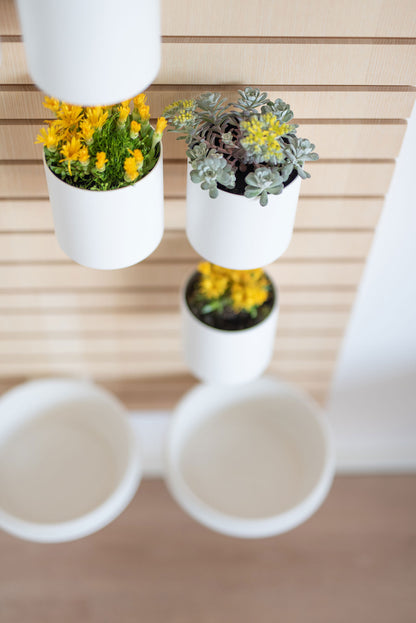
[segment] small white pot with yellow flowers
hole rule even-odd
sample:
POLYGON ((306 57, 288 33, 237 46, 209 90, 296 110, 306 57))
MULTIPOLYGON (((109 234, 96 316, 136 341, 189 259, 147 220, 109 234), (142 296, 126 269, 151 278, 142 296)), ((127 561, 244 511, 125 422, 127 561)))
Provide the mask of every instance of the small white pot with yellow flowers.
POLYGON ((273 101, 257 89, 249 87, 239 92, 240 97, 236 103, 229 103, 218 93, 206 93, 195 99, 175 102, 165 109, 164 114, 172 127, 188 144, 187 215, 187 233, 190 243, 199 254, 209 261, 228 268, 242 270, 265 266, 280 257, 288 247, 292 236, 301 180, 311 176, 302 168, 305 162, 319 159, 312 143, 296 136, 297 125, 289 123, 293 116, 290 106, 280 99, 273 101))
POLYGON ((72 0, 68 2, 61 0, 17 0, 17 4, 28 66, 33 80, 43 92, 68 102, 84 106, 111 105, 131 97, 148 87, 154 80, 159 70, 161 54, 160 27, 160 0, 125 0, 119 5, 107 0, 72 0))
POLYGON ((163 170, 161 137, 167 121, 162 117, 158 119, 155 130, 151 125, 149 107, 145 102, 145 94, 133 98, 133 109, 129 100, 111 107, 84 108, 66 104, 52 98, 46 98, 44 105, 55 113, 57 119, 50 121, 47 129, 42 129, 37 141, 44 144, 44 162, 56 236, 61 249, 76 262, 87 267, 99 269, 119 269, 138 263, 147 257, 156 249, 163 235, 164 225, 163 202, 163 170))
POLYGON ((187 282, 181 296, 183 344, 185 361, 195 376, 208 383, 229 385, 248 382, 260 376, 268 366, 272 357, 278 316, 278 291, 270 277, 261 269, 243 271, 226 269, 203 261, 187 282))

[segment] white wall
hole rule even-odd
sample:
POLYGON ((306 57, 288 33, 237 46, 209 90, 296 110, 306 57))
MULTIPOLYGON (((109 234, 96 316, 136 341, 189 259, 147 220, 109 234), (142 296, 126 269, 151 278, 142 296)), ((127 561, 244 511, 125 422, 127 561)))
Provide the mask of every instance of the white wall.
POLYGON ((334 377, 328 408, 335 431, 341 470, 397 470, 416 469, 416 105, 411 117, 392 181, 359 290, 334 377))

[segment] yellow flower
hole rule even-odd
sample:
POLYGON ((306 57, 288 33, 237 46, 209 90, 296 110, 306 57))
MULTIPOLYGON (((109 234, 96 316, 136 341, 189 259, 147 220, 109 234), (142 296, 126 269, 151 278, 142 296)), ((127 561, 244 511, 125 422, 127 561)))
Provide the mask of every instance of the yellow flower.
POLYGON ((142 93, 133 98, 134 108, 138 110, 144 103, 145 105, 146 98, 146 94, 142 93))
POLYGON ((117 108, 119 115, 118 121, 119 125, 124 125, 125 122, 127 118, 130 113, 130 108, 122 105, 117 108))
POLYGON ((98 152, 96 155, 96 167, 99 172, 104 172, 105 168, 105 164, 109 161, 106 157, 106 153, 104 152, 98 152))
POLYGON ((89 153, 88 148, 84 146, 79 151, 79 161, 83 166, 87 166, 89 163, 89 153))
POLYGON ((137 165, 135 157, 133 156, 134 157, 130 157, 126 158, 124 162, 125 178, 126 181, 131 182, 135 180, 138 176, 139 174, 137 169, 137 165))
POLYGON ((88 119, 83 119, 80 124, 81 132, 81 136, 87 145, 89 145, 92 143, 93 137, 95 130, 95 128, 93 127, 88 119))
POLYGON ((45 96, 43 104, 44 107, 50 110, 56 114, 57 112, 60 108, 60 101, 57 99, 52 97, 46 96, 45 96))
POLYGON ((102 107, 98 106, 99 107, 87 108, 85 113, 88 120, 93 127, 97 129, 101 129, 108 117, 108 110, 103 111, 102 107))
POLYGON ((56 151, 60 139, 57 134, 55 128, 51 125, 48 129, 42 128, 40 129, 40 133, 37 137, 35 143, 43 143, 46 148, 51 151, 56 151))
POLYGON ((241 284, 236 283, 232 285, 231 292, 232 306, 234 311, 238 313, 242 310, 249 311, 254 307, 258 307, 266 301, 269 295, 267 289, 256 285, 244 286, 241 284))
POLYGON ((141 129, 141 124, 136 121, 132 120, 130 126, 130 138, 135 139, 137 138, 139 133, 141 129))
POLYGON ((79 154, 81 147, 81 143, 79 139, 74 136, 71 140, 66 142, 62 147, 60 151, 64 158, 59 161, 64 163, 64 161, 68 163, 68 171, 70 175, 72 175, 71 168, 71 162, 79 160, 79 154))
POLYGON ((140 149, 136 149, 132 151, 128 150, 130 154, 134 157, 136 164, 137 169, 140 170, 142 167, 144 158, 142 153, 140 149))
POLYGON ((138 109, 139 114, 141 119, 144 121, 148 121, 150 118, 150 108, 148 105, 142 104, 138 109))
POLYGON ((226 291, 228 287, 229 283, 226 277, 203 276, 200 281, 199 286, 200 293, 208 299, 214 299, 218 298, 223 295, 226 291))
POLYGON ((126 107, 130 107, 131 98, 127 100, 121 102, 121 106, 126 107))
POLYGON ((161 118, 158 118, 156 126, 156 134, 160 135, 160 137, 163 133, 163 132, 167 125, 167 122, 165 118, 163 117, 159 117, 161 118))
POLYGON ((208 276, 211 274, 211 270, 212 264, 208 262, 200 262, 198 266, 198 272, 199 272, 203 275, 208 276))
POLYGON ((60 108, 56 113, 59 121, 62 128, 68 128, 79 125, 78 124, 83 115, 83 108, 79 106, 75 106, 67 104, 63 104, 60 108))

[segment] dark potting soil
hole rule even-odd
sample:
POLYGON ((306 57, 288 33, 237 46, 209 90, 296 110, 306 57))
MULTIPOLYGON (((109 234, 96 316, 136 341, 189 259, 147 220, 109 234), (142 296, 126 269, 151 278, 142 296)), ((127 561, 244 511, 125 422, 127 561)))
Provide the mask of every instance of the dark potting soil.
POLYGON ((202 314, 201 311, 206 302, 197 300, 198 286, 200 274, 196 271, 188 282, 185 293, 185 297, 188 307, 194 316, 203 323, 214 328, 227 331, 238 331, 250 328, 260 323, 267 318, 273 307, 276 298, 276 294, 270 279, 270 291, 268 299, 258 308, 256 318, 252 318, 248 312, 242 311, 237 314, 230 308, 226 308, 222 314, 215 312, 202 314))
MULTIPOLYGON (((245 171, 243 172, 238 169, 235 171, 236 176, 236 180, 235 187, 230 189, 218 183, 218 188, 223 191, 232 194, 243 195, 246 187, 245 178, 249 173, 254 171, 255 169, 254 165, 248 164, 245 171)), ((291 174, 286 182, 284 182, 284 187, 288 186, 298 175, 296 170, 293 170, 291 174)))

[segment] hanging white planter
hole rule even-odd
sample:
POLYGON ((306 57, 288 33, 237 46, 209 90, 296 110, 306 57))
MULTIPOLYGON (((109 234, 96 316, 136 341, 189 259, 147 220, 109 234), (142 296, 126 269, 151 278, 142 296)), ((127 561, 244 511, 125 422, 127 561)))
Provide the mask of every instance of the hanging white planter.
POLYGON ((211 199, 208 192, 201 189, 200 185, 192 182, 189 175, 191 168, 188 163, 187 186, 187 221, 186 228, 189 241, 193 248, 208 261, 226 268, 244 270, 262 267, 272 263, 284 253, 288 246, 292 237, 300 188, 301 179, 298 175, 291 183, 286 186, 280 195, 268 195, 268 205, 262 208, 258 198, 249 199, 244 196, 220 190, 217 198, 211 199))
POLYGON ((235 537, 246 538, 267 537, 285 532, 306 521, 319 507, 327 495, 333 478, 335 462, 333 445, 328 424, 319 407, 307 396, 292 386, 270 378, 262 378, 252 383, 236 387, 220 387, 216 385, 200 385, 189 392, 175 409, 166 443, 166 477, 169 490, 178 503, 191 517, 215 531, 235 537))
POLYGON ((123 268, 136 264, 150 255, 160 243, 164 228, 163 197, 163 160, 161 151, 158 161, 152 170, 135 184, 114 190, 104 191, 92 191, 71 186, 60 179, 51 171, 44 160, 44 164, 56 236, 61 249, 74 261, 86 267, 106 270, 123 268))
POLYGON ((277 287, 272 282, 274 293, 274 301, 272 309, 266 318, 259 323, 249 328, 240 330, 225 330, 212 327, 205 324, 195 316, 189 308, 186 299, 187 284, 182 291, 181 304, 183 351, 186 363, 195 376, 206 383, 225 385, 244 383, 254 380, 262 374, 270 363, 273 354, 279 307, 277 287))
POLYGON ((37 86, 51 96, 66 102, 83 106, 109 105, 131 98, 147 88, 153 81, 158 72, 160 64, 160 15, 159 0, 126 0, 119 6, 100 0, 73 0, 69 3, 59 0, 17 0, 29 71, 37 86))

